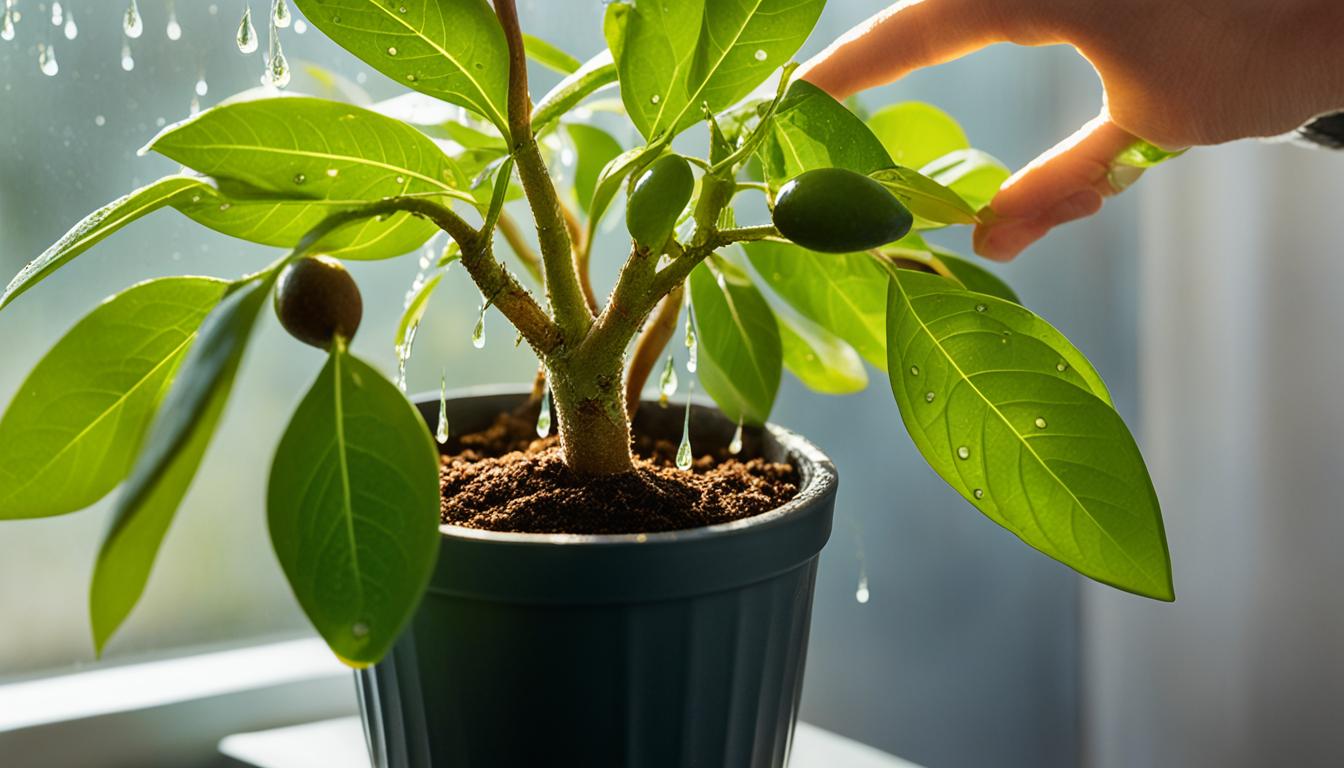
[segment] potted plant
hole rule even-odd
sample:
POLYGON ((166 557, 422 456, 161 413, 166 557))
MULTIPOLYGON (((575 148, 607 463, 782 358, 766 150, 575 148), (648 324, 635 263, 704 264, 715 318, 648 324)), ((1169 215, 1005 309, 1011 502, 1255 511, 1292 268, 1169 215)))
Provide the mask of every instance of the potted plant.
MULTIPOLYGON (((357 670, 370 746, 377 765, 783 765, 796 711, 817 556, 829 533, 836 471, 807 441, 766 423, 784 368, 821 393, 844 394, 867 384, 866 362, 886 371, 907 430, 932 467, 971 504, 1033 547, 1096 580, 1161 601, 1174 598, 1158 502, 1138 449, 1089 361, 989 271, 924 239, 932 229, 975 222, 1007 170, 969 145, 955 121, 927 104, 895 104, 865 119, 806 82, 793 80, 790 62, 820 14, 824 0, 763 0, 745 8, 699 0, 610 3, 604 15, 608 50, 581 64, 522 29, 512 0, 296 0, 308 20, 361 60, 428 99, 463 107, 461 119, 413 126, 380 109, 271 93, 246 94, 165 129, 146 146, 186 167, 95 211, 20 272, 0 297, 0 309, 128 222, 166 206, 223 233, 289 250, 267 269, 232 280, 174 276, 126 288, 82 318, 35 368, 0 421, 0 519, 74 513, 121 486, 90 586, 93 639, 99 652, 139 599, 158 549, 222 413, 250 335, 268 303, 290 334, 329 353, 277 446, 266 504, 273 546, 300 605, 335 653, 357 670), (528 393, 429 398, 413 406, 393 382, 349 351, 363 302, 341 259, 387 259, 415 250, 441 230, 450 243, 410 297, 396 339, 403 366, 428 297, 457 263, 537 355, 541 375, 528 393), (719 408, 663 409, 638 397, 681 329, 690 370, 719 408), (594 233, 616 199, 623 196, 631 245, 613 290, 601 301, 588 275, 594 233), (480 447, 443 459, 429 427, 446 443, 524 412, 546 436, 553 408, 559 438, 527 447, 505 428, 498 456, 480 447), (615 85, 621 112, 645 140, 630 150, 575 115, 591 95, 615 85), (566 73, 535 105, 528 91, 528 57, 566 73), (702 125, 710 148, 703 159, 673 150, 675 138, 702 125), (555 144, 579 154, 572 184, 554 184, 555 144), (505 206, 519 198, 535 223, 535 249, 505 206), (642 436, 681 444, 636 458, 631 423, 642 436), (538 294, 495 251, 505 242, 538 294), (710 492, 706 478, 728 466, 726 478, 710 492)), ((672 395, 676 372, 667 358, 659 389, 672 395)), ((1121 161, 1147 163, 1140 147, 1121 161)))

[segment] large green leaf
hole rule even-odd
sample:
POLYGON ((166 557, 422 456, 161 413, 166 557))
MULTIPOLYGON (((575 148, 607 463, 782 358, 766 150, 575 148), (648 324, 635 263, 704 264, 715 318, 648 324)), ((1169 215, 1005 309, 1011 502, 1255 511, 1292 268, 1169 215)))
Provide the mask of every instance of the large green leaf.
POLYGON ((166 386, 190 346, 204 317, 221 299, 227 283, 209 278, 175 277, 141 283, 105 301, 73 327, 30 372, 0 423, 0 519, 50 516, 80 510, 104 496, 125 478, 166 386))
POLYGON ((881 368, 886 368, 886 308, 887 276, 883 268, 868 254, 820 254, 790 243, 761 241, 742 244, 754 269, 773 291, 803 315, 853 346, 863 358, 881 368))
POLYGON ((946 224, 967 224, 979 222, 975 210, 952 190, 913 170, 898 166, 873 172, 869 176, 879 182, 905 205, 917 218, 916 225, 924 228, 930 225, 939 226, 946 224))
POLYGON ((400 84, 451 103, 470 108, 498 126, 507 136, 506 98, 509 66, 507 46, 501 26, 487 0, 294 0, 307 19, 339 45, 400 84))
POLYGON ((761 158, 766 181, 774 189, 803 171, 825 167, 840 167, 866 175, 892 166, 893 162, 879 140, 861 120, 842 104, 820 89, 804 80, 793 82, 777 112, 758 154, 761 158))
POLYGON ((532 115, 533 131, 540 133, 548 124, 568 111, 596 91, 615 82, 617 78, 616 68, 609 50, 604 49, 565 78, 547 93, 536 103, 532 115))
POLYGON ((620 76, 622 98, 633 123, 647 139, 679 132, 700 118, 702 103, 717 113, 742 99, 796 53, 812 29, 824 5, 824 0, 690 0, 672 3, 646 2, 617 2, 609 4, 603 28, 620 76))
POLYGON ((974 149, 961 149, 936 159, 923 166, 920 172, 953 190, 972 208, 978 210, 990 202, 1011 173, 1005 165, 987 153, 974 149))
POLYGON ((880 109, 867 119, 867 124, 886 149, 896 164, 911 168, 918 168, 953 151, 969 148, 970 144, 965 133, 955 119, 943 111, 927 103, 911 101, 889 105, 880 109))
POLYGON ((438 454, 423 420, 398 389, 377 371, 338 347, 297 409, 277 449, 269 483, 268 516, 272 545, 297 599, 317 630, 341 659, 354 666, 365 666, 382 659, 409 619, 427 585, 437 555, 439 513, 438 454))
POLYGON ((200 178, 183 175, 171 175, 158 180, 110 203, 85 217, 55 243, 18 273, 0 296, 0 308, 6 306, 21 294, 62 266, 125 225, 149 213, 179 201, 188 201, 194 195, 213 192, 212 188, 200 178))
POLYGON ((713 264, 703 263, 692 270, 689 285, 699 347, 697 372, 701 384, 728 418, 761 425, 768 417, 780 384, 783 356, 779 329, 773 313, 764 298, 745 275, 728 263, 718 261, 713 264))
POLYGON ((580 68, 581 63, 574 57, 553 44, 539 37, 524 33, 523 38, 527 56, 532 60, 563 75, 571 75, 580 68))
POLYGON ((1013 289, 1000 277, 974 261, 936 246, 931 246, 931 251, 967 290, 992 296, 1018 304, 1022 303, 1013 289))
POLYGON ((251 331, 274 283, 274 271, 234 285, 217 307, 207 316, 155 416, 139 454, 117 500, 112 523, 104 539, 91 585, 91 616, 95 647, 100 651, 140 598, 161 542, 196 471, 226 403, 251 331))
POLYGON ((1094 579, 1136 593, 1164 600, 1173 599, 1169 558, 1157 499, 1137 445, 1115 410, 1098 395, 1090 366, 1085 377, 1081 354, 1043 322, 1017 305, 966 292, 933 275, 898 269, 890 280, 888 308, 888 371, 903 420, 920 451, 941 477, 985 514, 1035 548, 1094 579))
MULTIPOLYGON (((207 194, 174 201, 179 209, 199 222, 224 233, 270 245, 290 247, 327 216, 396 195, 436 193, 468 198, 454 164, 431 140, 404 123, 358 107, 311 98, 283 97, 226 103, 164 130, 146 147, 195 170, 217 178, 226 200, 207 194)), ((400 212, 384 219, 368 218, 332 233, 317 246, 323 251, 345 258, 382 258, 414 249, 436 231, 432 223, 400 212)))
POLYGON ((577 159, 574 175, 574 191, 579 205, 584 213, 588 213, 598 179, 606 165, 622 153, 623 149, 619 142, 604 130, 587 124, 571 123, 565 127, 575 147, 577 159))

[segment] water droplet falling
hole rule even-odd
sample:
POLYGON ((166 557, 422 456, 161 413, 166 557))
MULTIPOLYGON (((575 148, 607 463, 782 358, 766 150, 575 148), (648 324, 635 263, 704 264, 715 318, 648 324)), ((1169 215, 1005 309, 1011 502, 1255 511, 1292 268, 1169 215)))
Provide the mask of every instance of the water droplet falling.
POLYGON ((63 25, 64 19, 63 8, 61 2, 53 2, 51 8, 51 22, 53 26, 60 27, 63 25))
POLYGON ((244 54, 249 54, 257 50, 258 46, 257 33, 251 19, 250 4, 245 9, 236 37, 237 48, 244 54))
POLYGON ((730 441, 727 449, 730 454, 736 455, 741 453, 743 446, 743 420, 739 416, 735 431, 730 441))
POLYGON ((198 96, 205 96, 208 92, 208 84, 204 77, 200 76, 194 86, 194 93, 198 96))
POLYGON ((762 49, 757 49, 754 54, 754 59, 759 62, 764 62, 767 58, 767 52, 762 49))
POLYGON ((684 331, 684 341, 688 355, 686 363, 687 371, 692 373, 696 372, 698 361, 698 344, 695 332, 693 316, 693 311, 688 302, 687 309, 687 316, 684 331))
MULTIPOLYGON (((689 470, 692 464, 693 454, 689 433, 689 422, 691 407, 691 400, 689 390, 686 398, 683 427, 683 432, 680 443, 675 456, 676 467, 681 471, 689 470)), ((693 389, 693 383, 690 388, 693 389)))
POLYGON ((485 319, 488 302, 483 302, 479 310, 478 319, 472 332, 471 341, 474 348, 481 349, 485 346, 485 319))
POLYGON ((961 446, 957 448, 957 454, 958 458, 964 460, 968 459, 970 455, 970 449, 966 446, 961 446))
POLYGON ((859 578, 855 594, 856 601, 860 604, 867 604, 870 599, 870 593, 868 579, 866 573, 862 573, 859 578))
POLYGON ((170 5, 169 10, 169 14, 165 30, 166 37, 171 41, 177 41, 181 39, 182 33, 182 28, 176 16, 174 8, 170 5))
POLYGON ((129 44, 129 40, 123 40, 121 52, 121 68, 128 72, 133 70, 135 66, 135 62, 129 44))
POLYGON ((1045 429, 1048 425, 1046 420, 1042 417, 1037 417, 1034 421, 1035 426, 1039 429, 1045 429))
POLYGON ((286 0, 273 0, 271 18, 276 27, 281 28, 286 28, 290 26, 291 22, 291 14, 286 0))
POLYGON ((78 35, 78 27, 72 9, 67 9, 65 13, 65 20, 63 30, 64 35, 67 40, 75 40, 78 35))
POLYGON ((406 374, 407 365, 411 356, 415 338, 418 331, 419 323, 415 322, 408 328, 402 344, 396 347, 398 366, 396 384, 403 393, 407 388, 406 374))
POLYGON ((269 31, 268 55, 266 71, 262 78, 262 85, 269 85, 279 88, 284 88, 290 81, 290 72, 287 60, 283 52, 276 26, 273 22, 269 31))
POLYGON ((143 22, 138 7, 137 0, 130 0, 123 19, 123 30, 125 35, 130 38, 139 38, 143 31, 143 22))
POLYGON ((39 45, 39 49, 38 62, 40 70, 45 76, 55 76, 59 71, 59 66, 55 56, 54 47, 50 45, 39 45))
POLYGON ((3 16, 0 20, 0 39, 7 41, 11 41, 15 39, 15 20, 11 0, 6 0, 3 16))
POLYGON ((669 355, 659 380, 659 400, 661 405, 666 406, 670 397, 676 394, 678 386, 678 379, 673 356, 669 355))
POLYGON ((449 425, 447 413, 446 396, 447 389, 446 384, 446 367, 441 376, 441 389, 439 401, 438 421, 435 436, 437 442, 441 445, 446 443, 449 437, 449 425))
POLYGON ((536 425, 536 433, 540 439, 549 436, 551 430, 552 422, 550 391, 548 386, 543 393, 538 417, 536 425))

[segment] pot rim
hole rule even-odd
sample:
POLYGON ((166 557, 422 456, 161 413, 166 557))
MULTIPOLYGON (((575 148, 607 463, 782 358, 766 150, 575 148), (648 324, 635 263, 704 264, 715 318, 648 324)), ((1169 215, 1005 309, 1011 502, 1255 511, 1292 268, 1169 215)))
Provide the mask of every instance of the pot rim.
MULTIPOLYGON (((583 545, 595 547, 666 544, 707 539, 773 526, 807 510, 819 499, 835 492, 839 475, 831 459, 808 439, 799 434, 768 421, 763 427, 782 447, 800 475, 801 481, 797 494, 782 506, 753 516, 727 522, 693 528, 646 533, 594 534, 508 532, 473 528, 450 524, 439 525, 441 537, 506 544, 522 547, 538 547, 558 545, 583 545)), ((530 390, 509 383, 471 386, 448 390, 447 400, 510 395, 526 396, 530 390)), ((427 401, 438 402, 440 394, 428 392, 410 398, 418 406, 427 401)), ((699 407, 722 413, 709 399, 695 395, 691 401, 699 407)))

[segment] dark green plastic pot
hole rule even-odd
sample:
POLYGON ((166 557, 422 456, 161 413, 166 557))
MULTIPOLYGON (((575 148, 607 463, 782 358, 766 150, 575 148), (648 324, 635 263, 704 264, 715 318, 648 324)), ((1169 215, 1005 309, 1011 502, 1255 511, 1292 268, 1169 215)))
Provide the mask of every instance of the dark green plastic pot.
MULTIPOLYGON (((779 509, 746 520, 698 529, 642 535, 561 535, 497 533, 444 525, 436 573, 411 625, 385 660, 356 674, 366 732, 375 768, 485 768, 520 766, 778 768, 786 763, 799 701, 818 555, 830 534, 837 476, 831 462, 806 440, 771 425, 747 437, 746 449, 796 466, 802 478, 799 497, 779 509)), ((449 419, 455 431, 477 430, 522 400, 518 393, 458 397, 448 401, 449 419)), ((728 443, 735 426, 709 407, 692 410, 692 440, 700 449, 728 443)), ((645 404, 637 424, 643 431, 675 437, 680 434, 682 409, 645 404)), ((437 418, 437 401, 419 403, 427 419, 437 418)))

